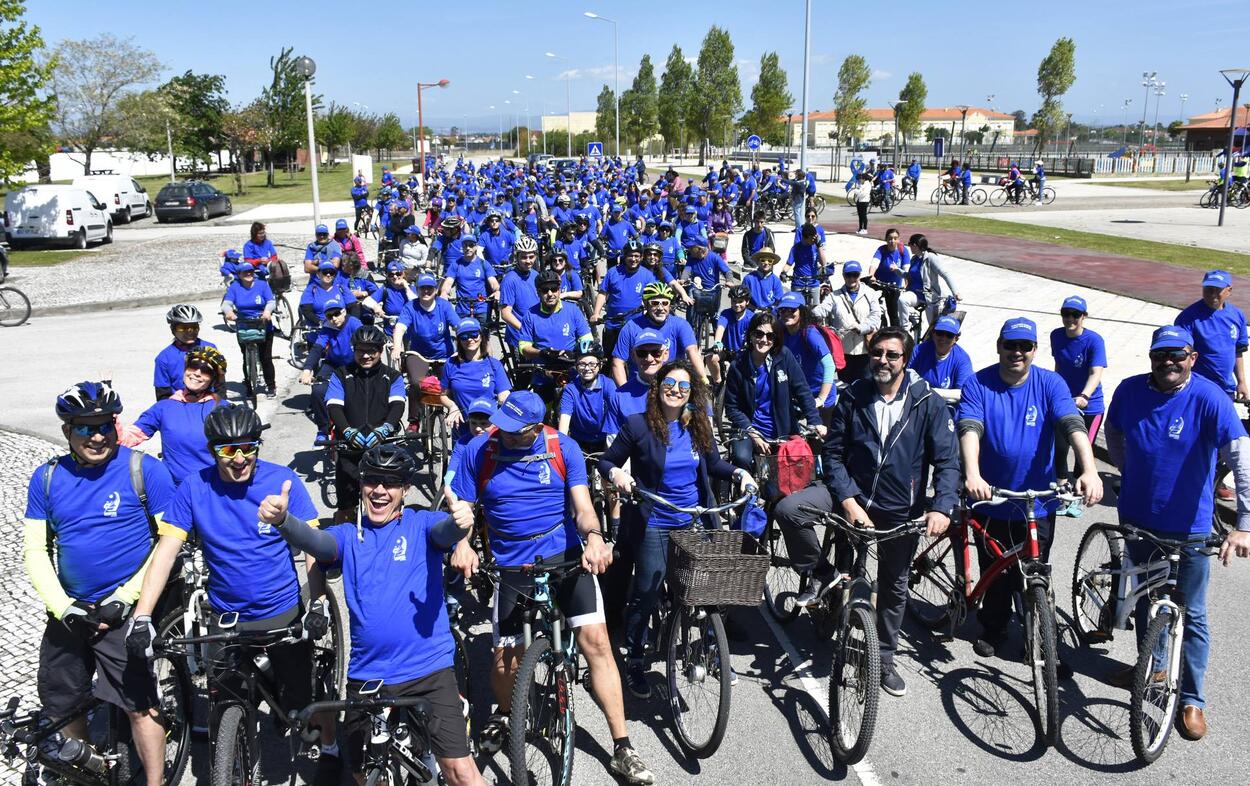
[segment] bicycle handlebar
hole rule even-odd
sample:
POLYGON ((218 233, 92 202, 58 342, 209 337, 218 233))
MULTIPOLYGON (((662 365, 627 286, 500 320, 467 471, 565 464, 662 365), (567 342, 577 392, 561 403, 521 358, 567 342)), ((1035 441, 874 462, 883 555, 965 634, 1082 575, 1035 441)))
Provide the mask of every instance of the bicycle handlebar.
POLYGON ((1204 535, 1181 539, 1168 538, 1130 524, 1118 523, 1119 524, 1106 523, 1098 525, 1106 529, 1118 532, 1125 536, 1125 540, 1147 540, 1162 548, 1172 550, 1179 550, 1195 546, 1201 546, 1200 552, 1208 556, 1213 556, 1225 540, 1225 536, 1217 534, 1204 535))
POLYGON ((968 505, 969 509, 984 505, 1000 504, 1010 500, 1031 500, 1051 498, 1057 498, 1063 501, 1071 501, 1081 498, 1073 493, 1070 485, 1066 483, 1054 483, 1046 490, 1032 490, 1014 491, 991 486, 990 491, 991 495, 989 499, 975 501, 968 505))
POLYGON ((656 493, 634 484, 632 494, 636 497, 644 497, 655 503, 663 505, 668 508, 689 515, 699 517, 710 514, 717 515, 731 510, 745 504, 750 497, 759 492, 752 486, 741 496, 735 500, 718 506, 708 507, 699 506, 689 507, 682 507, 673 503, 656 493))
POLYGON ((844 530, 853 536, 864 539, 872 538, 878 541, 887 540, 907 535, 925 531, 927 527, 925 517, 909 520, 890 528, 864 527, 858 526, 838 514, 810 505, 800 505, 800 510, 816 517, 827 525, 832 525, 844 530))
POLYGON ((193 637, 173 637, 156 639, 153 643, 154 649, 171 653, 181 647, 204 644, 233 642, 274 644, 289 640, 296 641, 301 639, 304 632, 302 622, 297 622, 285 628, 265 631, 250 631, 230 630, 219 633, 193 637))
POLYGON ((413 708, 417 716, 423 721, 432 715, 432 706, 427 698, 418 696, 390 697, 374 696, 338 700, 313 702, 301 710, 289 712, 288 718, 299 725, 301 738, 306 742, 312 743, 317 741, 320 729, 310 729, 308 725, 314 715, 325 712, 356 711, 366 711, 396 708, 413 708))

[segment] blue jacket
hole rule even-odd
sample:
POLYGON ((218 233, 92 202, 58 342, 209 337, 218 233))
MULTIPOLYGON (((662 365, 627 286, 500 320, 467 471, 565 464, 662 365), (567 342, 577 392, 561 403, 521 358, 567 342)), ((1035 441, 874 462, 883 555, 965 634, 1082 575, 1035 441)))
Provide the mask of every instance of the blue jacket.
MULTIPOLYGON (((799 433, 798 421, 803 420, 812 427, 821 423, 814 401, 813 393, 807 383, 800 363, 790 350, 783 347, 782 351, 774 357, 770 375, 772 410, 775 434, 789 436, 799 433)), ((750 427, 756 404, 756 369, 751 366, 750 351, 742 351, 727 371, 724 395, 724 411, 735 431, 747 431, 750 427)))
POLYGON ((877 524, 889 526, 920 517, 929 509, 950 515, 958 501, 960 477, 960 457, 954 424, 945 402, 913 370, 906 372, 903 413, 883 443, 872 408, 877 391, 872 379, 858 379, 839 395, 822 456, 827 485, 836 502, 855 496, 877 524), (932 504, 926 506, 926 490, 930 465, 934 468, 934 496, 932 504))

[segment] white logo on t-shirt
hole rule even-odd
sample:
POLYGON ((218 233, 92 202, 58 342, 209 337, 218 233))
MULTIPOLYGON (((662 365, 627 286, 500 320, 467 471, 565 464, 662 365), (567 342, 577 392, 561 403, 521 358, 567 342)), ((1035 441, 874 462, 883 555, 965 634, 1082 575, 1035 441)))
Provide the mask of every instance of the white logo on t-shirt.
POLYGON ((258 534, 264 535, 272 533, 272 526, 270 523, 260 520, 259 519, 257 523, 258 527, 258 534))
POLYGON ((1077 355, 1073 360, 1073 366, 1078 369, 1084 365, 1084 355, 1077 355))
POLYGON ((538 480, 541 485, 550 485, 551 481, 551 472, 549 463, 543 462, 539 464, 538 475, 538 480))
POLYGON ((483 388, 489 388, 491 385, 492 374, 488 373, 483 375, 481 382, 483 388))
POLYGON ((1182 434, 1184 427, 1184 420, 1183 416, 1178 416, 1170 423, 1168 430, 1168 436, 1174 440, 1179 440, 1182 434))
POLYGON ((1231 325, 1229 330, 1230 334, 1230 338, 1235 340, 1237 337, 1237 328, 1235 325, 1231 325))
POLYGON ((397 540, 392 550, 393 560, 397 562, 406 561, 406 554, 407 544, 406 537, 400 536, 397 540))
POLYGON ((1038 411, 1036 405, 1030 405, 1026 411, 1025 424, 1028 427, 1036 427, 1038 418, 1038 411))
POLYGON ((263 299, 261 295, 257 294, 254 299, 254 303, 257 305, 261 304, 263 299))
POLYGON ((570 325, 566 322, 562 327, 562 335, 566 337, 570 335, 570 325))
POLYGON ((784 382, 788 380, 788 377, 785 371, 779 369, 777 376, 778 382, 784 382))
POLYGON ((113 491, 103 504, 103 517, 116 517, 120 504, 121 500, 119 492, 113 491))

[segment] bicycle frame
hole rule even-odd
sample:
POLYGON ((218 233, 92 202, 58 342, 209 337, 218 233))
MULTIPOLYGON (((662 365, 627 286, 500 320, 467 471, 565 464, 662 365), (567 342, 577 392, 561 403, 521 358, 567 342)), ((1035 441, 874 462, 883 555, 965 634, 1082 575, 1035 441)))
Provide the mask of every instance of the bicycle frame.
POLYGON ((0 716, 0 741, 4 742, 3 757, 11 765, 14 760, 20 757, 29 764, 35 764, 70 782, 84 786, 117 786, 113 770, 118 758, 116 754, 96 750, 108 764, 104 772, 96 773, 64 761, 46 745, 66 727, 102 706, 111 714, 105 745, 108 751, 115 751, 118 744, 127 738, 118 734, 120 728, 128 735, 130 726, 124 714, 118 709, 93 696, 85 698, 65 717, 55 721, 45 719, 40 709, 23 716, 17 716, 16 712, 20 699, 16 696, 11 698, 8 707, 0 716))

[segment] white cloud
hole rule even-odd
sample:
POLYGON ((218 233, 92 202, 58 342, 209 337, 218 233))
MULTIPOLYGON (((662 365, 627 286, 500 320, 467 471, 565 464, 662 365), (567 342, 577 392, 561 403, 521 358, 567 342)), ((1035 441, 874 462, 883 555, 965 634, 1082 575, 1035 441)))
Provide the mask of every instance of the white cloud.
MULTIPOLYGON (((589 79, 598 79, 608 81, 612 79, 614 72, 614 66, 608 65, 568 69, 557 74, 555 79, 560 80, 567 78, 572 80, 589 79)), ((623 67, 620 70, 620 82, 625 83, 632 80, 637 72, 623 67)), ((626 89, 627 85, 623 83, 622 90, 626 89)))
POLYGON ((891 72, 880 69, 874 69, 871 74, 871 78, 875 81, 886 80, 892 76, 891 72))

